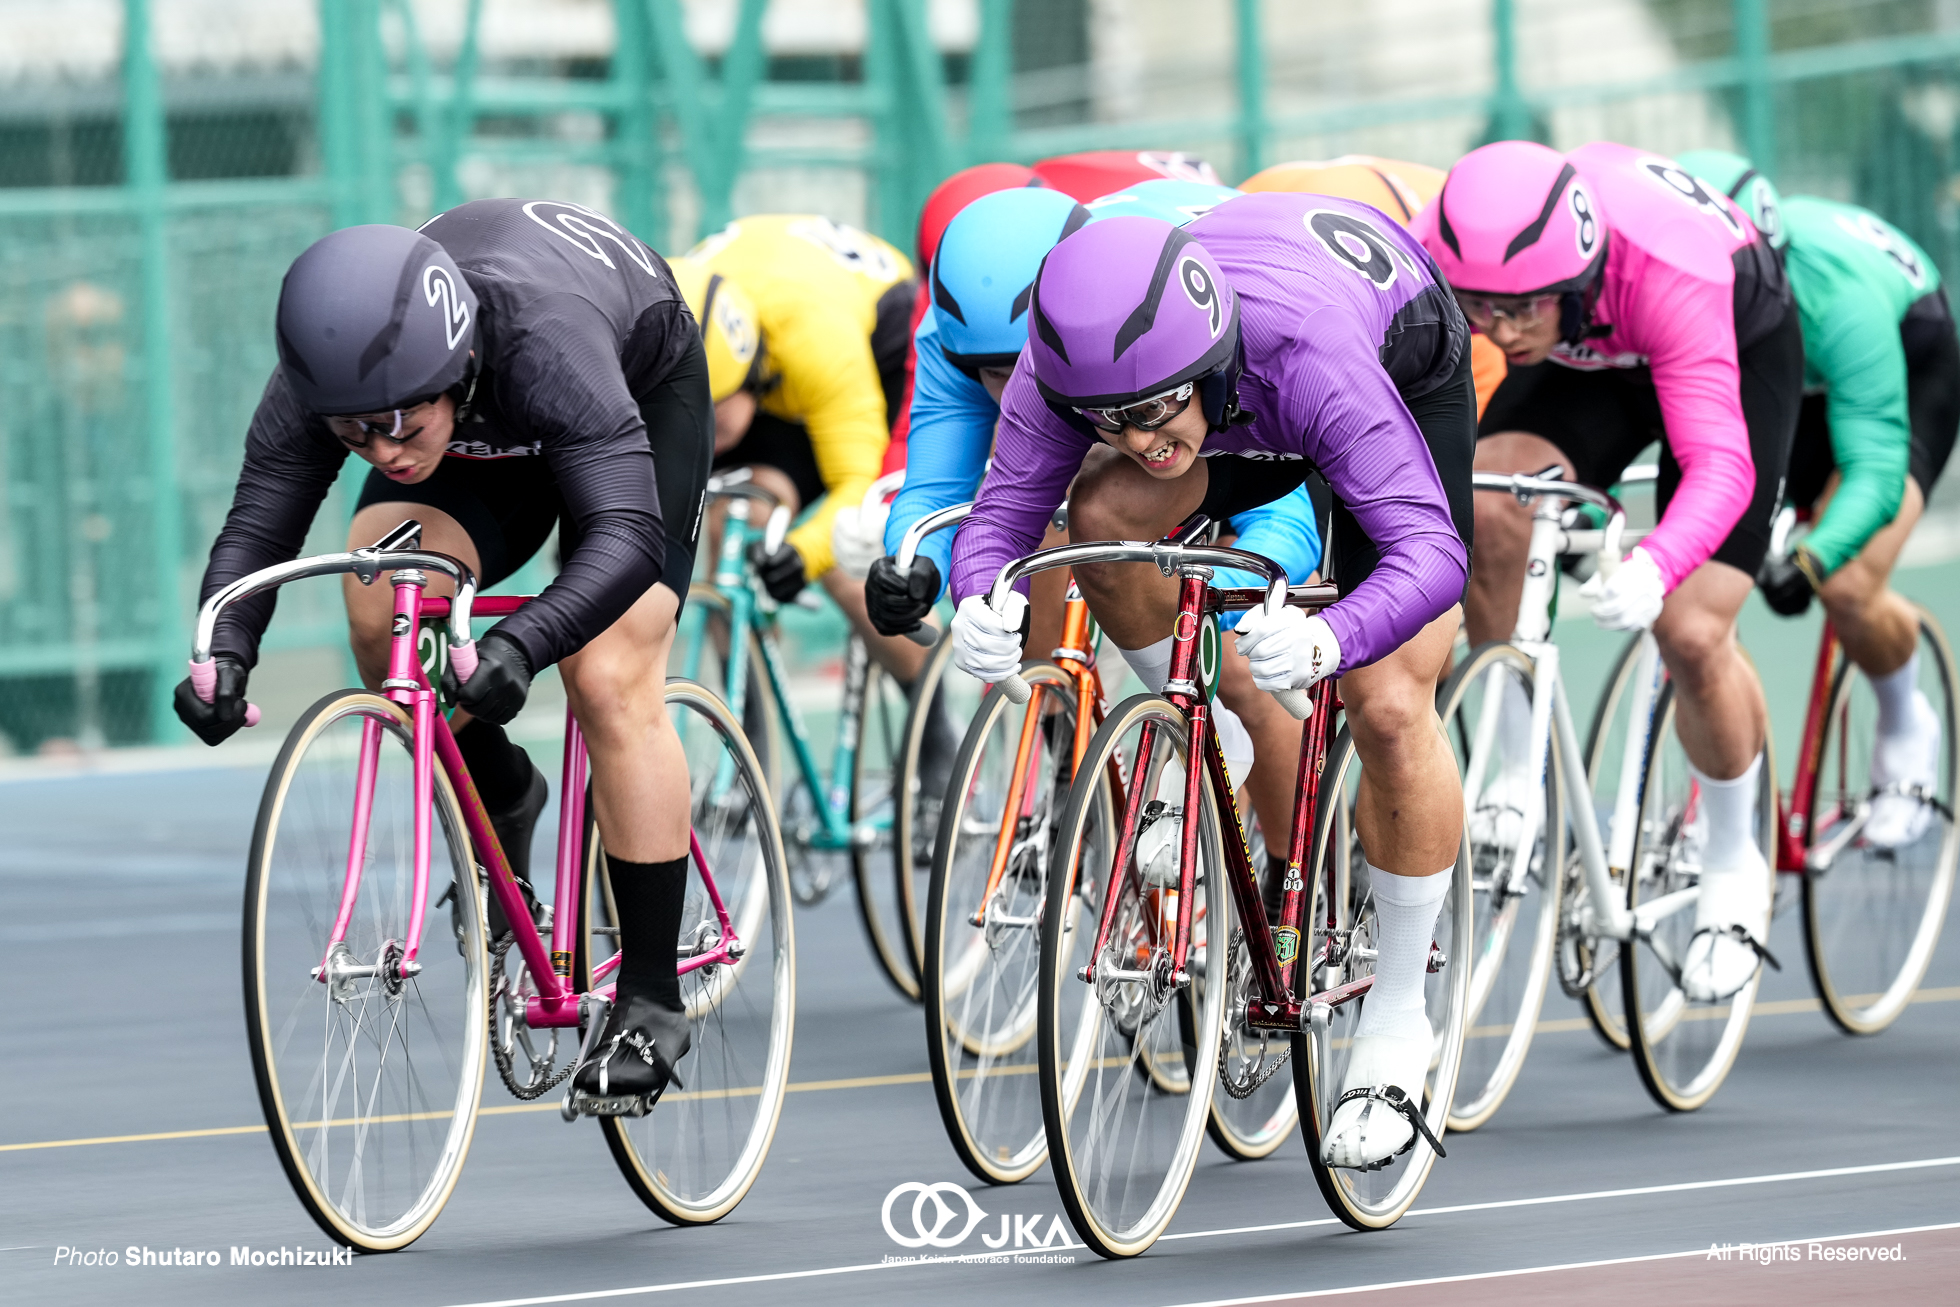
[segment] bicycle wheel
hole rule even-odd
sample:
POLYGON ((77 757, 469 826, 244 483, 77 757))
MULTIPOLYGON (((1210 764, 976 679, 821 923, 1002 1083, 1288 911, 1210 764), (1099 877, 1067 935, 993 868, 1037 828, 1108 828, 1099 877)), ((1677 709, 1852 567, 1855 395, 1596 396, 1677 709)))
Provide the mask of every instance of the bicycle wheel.
MULTIPOLYGON (((1132 859, 1113 867, 1119 846, 1112 827, 1097 828, 1110 787, 1141 772, 1141 793, 1154 795, 1166 764, 1186 760, 1189 727, 1176 706, 1148 693, 1124 701, 1094 735, 1071 792, 1051 858, 1042 926, 1039 1013, 1040 1088, 1051 1162, 1065 1209, 1083 1242, 1106 1258, 1134 1256, 1148 1249, 1174 1217, 1202 1146, 1218 1060, 1227 985, 1200 985, 1195 1014, 1183 1017, 1169 952, 1176 921, 1176 891, 1146 886, 1132 859), (1131 977, 1101 976, 1085 1000, 1078 971, 1089 962, 1106 893, 1117 895, 1113 928, 1100 968, 1128 971, 1131 977)), ((1207 788, 1199 822, 1192 916, 1215 900, 1206 935, 1221 942, 1230 939, 1230 894, 1213 894, 1224 873, 1216 799, 1207 788)), ((1195 981, 1209 963, 1194 934, 1186 965, 1195 981)))
POLYGON ((867 656, 854 650, 850 656, 867 658, 864 694, 856 707, 854 726, 856 744, 850 781, 851 864, 860 915, 873 954, 886 977, 908 1000, 919 1001, 920 989, 907 911, 891 869, 896 855, 897 794, 911 704, 906 689, 867 656))
MULTIPOLYGON (((1620 941, 1585 935, 1583 924, 1590 894, 1576 856, 1568 856, 1563 884, 1558 955, 1560 982, 1568 996, 1578 999, 1594 1031, 1611 1048, 1624 1052, 1630 1045, 1624 1021, 1625 1002, 1620 987, 1620 941)), ((1596 705, 1587 740, 1587 774, 1603 846, 1610 851, 1615 800, 1624 766, 1626 741, 1630 723, 1633 685, 1642 635, 1632 634, 1616 660, 1596 705)))
MULTIPOLYGON (((795 1008, 795 949, 786 861, 760 766, 727 706, 707 688, 674 678, 666 686, 666 705, 686 743, 691 817, 700 858, 691 861, 678 946, 682 964, 718 949, 725 936, 713 896, 717 894, 743 950, 735 961, 684 969, 680 982, 690 1024, 691 1046, 676 1068, 681 1077, 647 1116, 599 1118, 613 1157, 635 1193, 662 1218, 677 1225, 716 1222, 740 1203, 760 1173, 781 1114, 790 1058, 795 1008)), ((602 840, 589 825, 583 918, 574 970, 584 991, 611 980, 616 941, 602 840)))
POLYGON ((1508 644, 1487 644, 1461 662, 1439 695, 1439 711, 1464 779, 1466 812, 1470 816, 1474 921, 1467 1034, 1456 1097, 1449 1122, 1452 1133, 1472 1130, 1491 1119, 1516 1081, 1534 1035, 1553 966, 1566 847, 1565 817, 1557 784, 1557 743, 1554 731, 1539 794, 1542 805, 1531 829, 1495 810, 1499 804, 1514 805, 1518 796, 1498 791, 1501 770, 1526 764, 1503 756, 1498 714, 1506 700, 1529 704, 1534 696, 1533 665, 1523 652, 1508 644), (1530 839, 1520 862, 1517 844, 1530 839))
MULTIPOLYGON (((1931 960, 1946 914, 1960 849, 1960 830, 1954 823, 1956 758, 1955 673, 1951 650, 1932 615, 1918 611, 1918 687, 1940 721, 1942 732, 1937 782, 1924 800, 1929 820, 1917 840, 1894 849, 1873 849, 1857 838, 1841 849, 1826 870, 1805 872, 1802 884, 1806 949, 1815 986, 1827 1015, 1848 1034, 1871 1034, 1888 1027, 1908 1005, 1931 960)), ((1875 702, 1868 679, 1840 653, 1824 728, 1817 743, 1817 792, 1806 847, 1828 844, 1870 803, 1872 753, 1877 731, 1875 702)))
POLYGON ((762 769, 763 777, 772 795, 782 795, 781 773, 788 747, 783 738, 782 714, 764 665, 760 631, 752 624, 748 630, 739 697, 729 667, 731 620, 729 599, 721 593, 705 586, 690 591, 669 665, 680 677, 712 689, 725 703, 736 709, 736 715, 762 769))
POLYGON ((897 806, 892 851, 893 888, 908 926, 906 939, 915 973, 923 979, 928 954, 925 941, 929 911, 928 900, 935 852, 951 774, 956 769, 957 743, 948 751, 952 733, 965 731, 978 714, 987 687, 953 664, 950 638, 943 633, 929 654, 915 686, 905 732, 897 791, 906 800, 897 806))
MULTIPOLYGON (((1628 908, 1660 913, 1647 936, 1623 944, 1619 956, 1626 1025, 1636 1069, 1654 1099, 1670 1111, 1693 1111, 1706 1103, 1721 1086, 1739 1051, 1762 978, 1761 969, 1735 996, 1718 1003, 1690 1002, 1679 987, 1674 969, 1685 956, 1694 932, 1700 872, 1700 841, 1692 831, 1697 793, 1673 727, 1677 701, 1671 681, 1660 692, 1627 893, 1628 908)), ((1769 893, 1774 891, 1776 789, 1773 748, 1766 742, 1758 792, 1758 838, 1769 866, 1769 893)))
MULTIPOLYGON (((1048 867, 1072 773, 1076 709, 1074 681, 1053 665, 1031 663, 1021 672, 1034 691, 1026 707, 1016 707, 998 687, 986 694, 956 757, 926 898, 926 968, 923 974, 929 1060, 941 1115, 953 1148, 970 1171, 988 1183, 1016 1183, 1037 1169, 1048 1154, 1037 1073, 1039 930, 1048 867), (1031 725, 1030 753, 1020 791, 1012 785, 1023 730, 1031 725), (1003 827, 1009 832, 1006 856, 997 883, 991 876, 1003 827)), ((1107 789, 1090 824, 1097 833, 1109 829, 1107 789)), ((1065 994, 1078 1020, 1087 989, 1065 994)), ((1080 918, 1079 898, 1069 908, 1080 918)))
MULTIPOLYGON (((1348 731, 1344 728, 1329 748, 1324 769, 1311 866, 1307 869, 1308 905, 1301 955, 1308 960, 1307 992, 1317 994, 1372 974, 1374 903, 1353 812, 1362 770, 1348 731)), ((1342 1089, 1354 1031, 1367 1002, 1365 995, 1332 1008, 1324 1023, 1310 1022, 1308 1030, 1294 1037, 1294 1074, 1310 1167, 1321 1192, 1336 1216, 1353 1229, 1381 1229, 1393 1224, 1412 1206, 1437 1156, 1419 1135, 1412 1148, 1373 1172, 1331 1167, 1321 1161, 1326 1131, 1342 1089)), ((1438 1139, 1444 1135, 1461 1066, 1469 1000, 1475 924, 1470 852, 1465 839, 1437 922, 1430 977, 1426 987, 1427 1014, 1437 1042, 1426 1087, 1425 1120, 1438 1139)))
MULTIPOLYGON (((1291 1074, 1282 1074, 1284 1062, 1291 1057, 1291 1040, 1282 1033, 1257 1031, 1246 1025, 1243 1017, 1255 993, 1249 945, 1243 929, 1232 930, 1226 973, 1227 996, 1218 1073, 1206 1130, 1214 1144, 1230 1158, 1242 1161, 1259 1160, 1274 1153, 1298 1125, 1297 1097, 1291 1074)), ((1194 1019, 1198 1005, 1188 991, 1184 1001, 1186 1021, 1194 1019)), ((1209 973, 1194 984, 1193 991, 1210 981, 1209 973)))
POLYGON ((418 904, 414 884, 414 785, 409 718, 403 709, 378 695, 350 689, 323 696, 294 725, 266 781, 250 851, 243 920, 244 997, 254 1074, 273 1145, 302 1204, 332 1239, 370 1253, 401 1249, 428 1230, 451 1193, 466 1159, 481 1094, 488 1033, 483 906, 463 817, 445 772, 435 769, 427 883, 418 904), (346 883, 364 746, 369 750, 372 793, 358 888, 340 942, 328 948, 346 883), (408 960, 411 913, 425 912, 419 950, 408 960))

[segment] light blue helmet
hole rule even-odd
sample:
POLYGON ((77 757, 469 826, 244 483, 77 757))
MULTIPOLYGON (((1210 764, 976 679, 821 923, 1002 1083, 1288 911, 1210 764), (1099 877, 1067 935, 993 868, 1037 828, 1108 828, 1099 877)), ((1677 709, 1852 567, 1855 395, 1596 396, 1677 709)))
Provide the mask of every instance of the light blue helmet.
POLYGON ((941 349, 950 363, 970 373, 982 367, 1010 367, 1025 345, 1028 334, 1027 312, 1034 282, 1043 259, 1058 242, 1090 221, 1088 212, 1068 195, 1050 189, 1020 188, 983 195, 959 211, 942 234, 931 269, 931 297, 941 349))
POLYGON ((1139 183, 1094 199, 1086 205, 1094 221, 1119 216, 1139 216, 1157 218, 1182 227, 1243 192, 1227 186, 1184 180, 1158 179, 1139 183))

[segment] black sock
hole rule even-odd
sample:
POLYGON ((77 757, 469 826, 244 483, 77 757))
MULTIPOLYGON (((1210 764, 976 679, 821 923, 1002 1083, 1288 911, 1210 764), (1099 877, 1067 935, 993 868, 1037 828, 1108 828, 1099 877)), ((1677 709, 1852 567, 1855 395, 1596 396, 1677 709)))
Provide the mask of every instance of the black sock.
POLYGON ((648 998, 676 1012, 683 1009, 677 970, 677 943, 682 924, 689 858, 683 857, 649 864, 608 857, 608 867, 614 901, 618 911, 622 960, 617 975, 617 991, 621 999, 630 994, 648 998))
POLYGON ((492 814, 502 813, 519 803, 529 791, 534 768, 527 752, 509 739, 503 727, 473 719, 455 734, 457 745, 486 810, 492 814))
POLYGON ((1266 868, 1262 888, 1262 899, 1269 923, 1277 925, 1283 905, 1284 887, 1288 864, 1287 855, 1267 849, 1266 854, 1266 868))

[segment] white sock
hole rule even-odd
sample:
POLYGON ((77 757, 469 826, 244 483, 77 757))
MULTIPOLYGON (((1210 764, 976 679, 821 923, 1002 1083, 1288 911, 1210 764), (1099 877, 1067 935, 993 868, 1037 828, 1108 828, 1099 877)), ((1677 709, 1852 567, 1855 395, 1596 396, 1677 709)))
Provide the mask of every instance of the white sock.
POLYGON ((1450 890, 1453 867, 1433 876, 1411 877, 1389 874, 1369 864, 1367 870, 1375 901, 1375 946, 1377 950, 1373 985, 1366 998, 1354 1036, 1409 1034, 1417 1018, 1426 1021, 1424 987, 1431 942, 1441 905, 1450 890))
POLYGON ((1690 771, 1699 788, 1699 802, 1706 819, 1706 843, 1702 853, 1704 874, 1752 867, 1754 860, 1747 858, 1747 850, 1757 846, 1757 787, 1762 758, 1760 752, 1740 776, 1726 780, 1712 779, 1690 764, 1690 771))
POLYGON ((1255 760, 1255 747, 1248 730, 1239 716, 1222 702, 1213 702, 1211 718, 1223 755, 1231 786, 1234 791, 1244 784, 1255 760))
POLYGON ((1124 660, 1136 674, 1148 693, 1158 694, 1170 677, 1174 637, 1166 637, 1142 650, 1118 649, 1124 660))
POLYGON ((1497 738, 1502 778, 1514 782, 1524 782, 1528 776, 1532 746, 1531 733, 1531 704, 1522 684, 1515 676, 1507 674, 1503 678, 1497 738))
POLYGON ((1887 676, 1869 678, 1878 706, 1878 731, 1881 736, 1896 737, 1908 733, 1915 725, 1913 702, 1917 684, 1919 661, 1916 650, 1903 666, 1887 676))

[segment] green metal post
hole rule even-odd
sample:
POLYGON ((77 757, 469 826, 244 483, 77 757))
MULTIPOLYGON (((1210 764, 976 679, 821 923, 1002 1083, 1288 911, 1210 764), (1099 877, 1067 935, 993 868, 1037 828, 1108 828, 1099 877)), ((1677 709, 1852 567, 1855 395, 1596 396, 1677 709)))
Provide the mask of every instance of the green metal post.
POLYGON ((1736 54, 1742 74, 1744 144, 1754 166, 1767 175, 1774 176, 1776 161, 1774 98, 1769 69, 1770 39, 1767 10, 1764 0, 1733 0, 1733 18, 1736 54))
POLYGON ((477 68, 483 0, 469 0, 464 33, 452 75, 452 96, 446 112, 441 116, 440 132, 431 161, 434 183, 435 207, 439 213, 463 202, 463 193, 457 170, 460 158, 473 133, 475 117, 473 106, 474 87, 477 68))
POLYGON ((380 0, 351 0, 351 36, 353 104, 358 124, 361 222, 384 223, 396 221, 396 201, 394 193, 393 118, 388 88, 388 64, 380 29, 380 0))
POLYGON ((149 0, 125 0, 124 96, 123 133, 126 182, 134 198, 140 234, 142 303, 142 364, 151 484, 151 548, 154 557, 157 612, 153 680, 150 689, 150 739, 159 741, 174 734, 171 696, 188 650, 181 575, 184 560, 182 513, 178 473, 171 350, 168 227, 165 192, 168 181, 166 121, 159 79, 151 48, 149 0))
POLYGON ((681 146, 702 201, 704 231, 725 223, 732 177, 725 176, 719 146, 717 126, 705 103, 705 75, 698 55, 687 41, 676 0, 622 0, 640 6, 640 21, 644 22, 651 66, 659 72, 681 141, 681 146), (708 215, 722 213, 718 220, 708 215))
POLYGON ((896 208, 883 214, 888 236, 910 232, 916 225, 918 212, 933 188, 953 169, 950 134, 946 123, 944 78, 939 52, 932 42, 924 6, 908 4, 903 0, 888 0, 883 12, 890 32, 885 46, 890 60, 889 118, 904 146, 897 175, 896 208))
MULTIPOLYGON (((412 90, 417 149, 424 164, 433 167, 436 161, 441 116, 434 100, 433 69, 416 19, 412 0, 388 0, 396 12, 402 25, 403 41, 412 90)), ((435 184, 431 177, 432 204, 435 184)))
POLYGON ((1239 159, 1241 180, 1265 167, 1267 127, 1261 0, 1237 0, 1237 41, 1239 92, 1239 159))
POLYGON ((611 75, 623 98, 615 129, 614 155, 617 174, 617 216, 623 224, 655 249, 664 249, 667 237, 665 209, 659 198, 657 122, 653 104, 649 61, 647 16, 641 0, 614 0, 616 43, 611 75))
POLYGON ((360 0, 319 0, 321 43, 317 92, 318 98, 317 125, 321 154, 331 197, 331 221, 336 228, 364 222, 361 194, 360 133, 353 80, 353 10, 360 0))
POLYGON ((1494 42, 1495 82, 1491 118, 1490 139, 1495 140, 1529 139, 1531 123, 1529 107, 1522 93, 1518 79, 1515 0, 1493 0, 1492 14, 1494 42))
POLYGON ((720 81, 721 101, 714 127, 716 170, 713 190, 703 194, 703 232, 717 229, 732 219, 732 190, 741 171, 755 87, 762 77, 765 59, 761 28, 768 0, 743 0, 733 40, 723 59, 720 81))
POLYGON ((1013 125, 1012 86, 1012 31, 1015 0, 980 0, 978 40, 970 63, 969 132, 966 160, 968 164, 1002 160, 1007 156, 1013 125))

